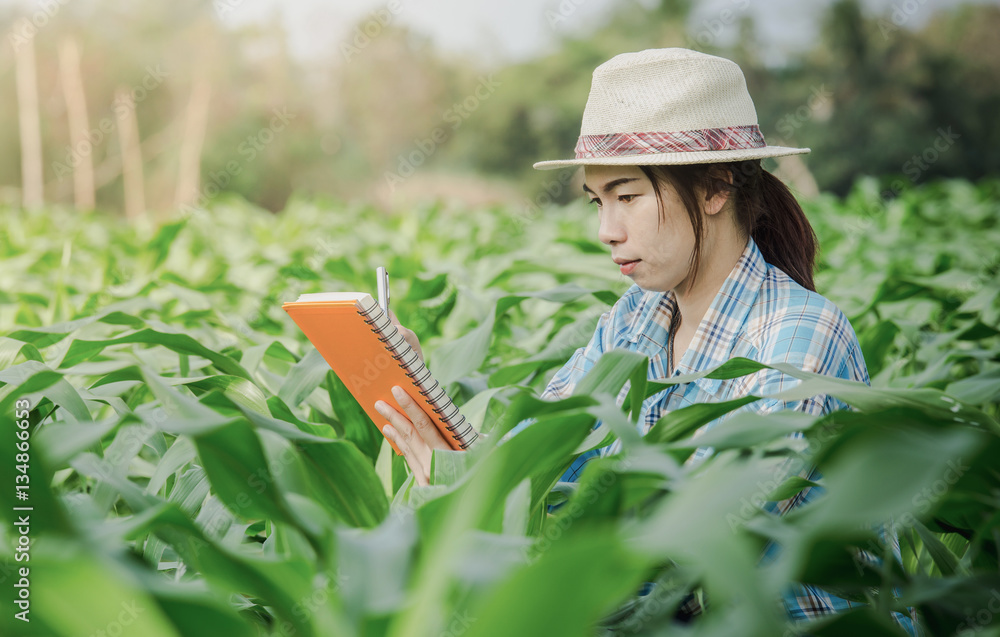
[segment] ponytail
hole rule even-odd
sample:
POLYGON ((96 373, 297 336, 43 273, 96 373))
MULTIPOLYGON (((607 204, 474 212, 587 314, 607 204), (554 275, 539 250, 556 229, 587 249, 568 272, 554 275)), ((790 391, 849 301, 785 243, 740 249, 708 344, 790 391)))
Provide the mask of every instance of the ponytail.
POLYGON ((710 164, 639 166, 654 185, 661 216, 663 209, 660 191, 665 183, 671 184, 687 209, 695 235, 692 276, 696 277, 700 254, 700 243, 703 231, 702 209, 694 185, 701 185, 709 195, 721 189, 729 190, 734 201, 736 222, 745 233, 753 238, 766 262, 782 270, 801 286, 815 292, 813 273, 817 242, 815 233, 797 200, 781 180, 762 168, 760 158, 734 162, 710 164), (732 174, 732 184, 718 175, 720 169, 732 174))
POLYGON ((755 163, 757 168, 751 167, 748 172, 757 174, 744 181, 736 192, 736 218, 757 244, 765 261, 782 270, 803 287, 814 292, 813 272, 817 242, 816 236, 800 205, 784 183, 768 171, 761 169, 759 159, 741 164, 755 163))

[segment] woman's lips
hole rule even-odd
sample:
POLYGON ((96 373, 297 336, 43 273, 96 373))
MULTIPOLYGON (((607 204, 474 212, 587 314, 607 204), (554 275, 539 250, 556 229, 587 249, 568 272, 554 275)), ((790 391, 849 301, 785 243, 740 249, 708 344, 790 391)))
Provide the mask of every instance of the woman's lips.
POLYGON ((623 275, 630 275, 641 260, 636 260, 634 261, 627 262, 620 265, 620 270, 623 275))

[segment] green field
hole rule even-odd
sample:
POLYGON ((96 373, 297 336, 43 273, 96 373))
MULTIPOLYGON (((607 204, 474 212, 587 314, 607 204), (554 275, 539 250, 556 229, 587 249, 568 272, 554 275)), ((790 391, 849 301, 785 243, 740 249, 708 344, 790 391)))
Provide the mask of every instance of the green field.
MULTIPOLYGON (((811 389, 835 395, 856 408, 816 419, 799 414, 739 415, 712 430, 713 458, 692 468, 682 462, 698 444, 689 434, 735 405, 699 406, 666 414, 647 437, 626 436, 622 455, 592 461, 576 487, 555 482, 576 455, 633 426, 637 404, 662 388, 645 380, 646 358, 623 352, 608 353, 573 398, 548 404, 536 398, 554 372, 590 337, 600 315, 629 287, 598 242, 595 210, 579 202, 563 208, 464 210, 441 205, 386 214, 363 206, 295 199, 277 216, 232 199, 161 225, 130 225, 101 213, 3 211, 0 305, 0 429, 1 599, 30 599, 30 625, 15 619, 16 606, 4 601, 2 635, 363 635, 368 636, 648 634, 779 635, 789 629, 775 599, 788 582, 811 582, 867 604, 811 634, 894 635, 888 612, 916 606, 933 635, 1000 633, 1000 477, 1000 182, 937 181, 883 200, 876 180, 864 179, 842 201, 827 196, 803 204, 821 242, 816 287, 848 315, 864 349, 873 387, 811 378, 811 389), (477 428, 499 434, 528 416, 539 421, 505 444, 436 454, 431 487, 417 487, 359 406, 279 305, 309 291, 374 291, 378 264, 392 274, 393 310, 420 338, 430 369, 477 428), (808 456, 822 468, 827 495, 797 513, 775 519, 747 503, 787 498, 806 484, 794 477, 761 493, 776 462, 808 456), (902 563, 859 560, 857 548, 888 558, 873 529, 891 518, 901 541, 902 563), (672 618, 689 592, 706 602, 706 612, 684 627, 672 618), (30 549, 19 547, 18 506, 30 505, 30 549), (774 563, 756 565, 768 539, 784 547, 774 563), (626 380, 633 382, 623 409, 613 399, 626 380), (658 582, 654 594, 633 598, 644 582, 658 582), (31 586, 17 586, 25 566, 31 586)), ((737 359, 719 368, 732 378, 758 369, 737 359)))

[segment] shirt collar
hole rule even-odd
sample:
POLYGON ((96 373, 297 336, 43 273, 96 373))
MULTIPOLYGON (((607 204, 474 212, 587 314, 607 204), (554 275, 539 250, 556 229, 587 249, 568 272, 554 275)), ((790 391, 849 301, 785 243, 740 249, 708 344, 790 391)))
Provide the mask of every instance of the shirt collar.
MULTIPOLYGON (((768 265, 754 240, 748 237, 747 245, 703 317, 689 346, 681 360, 675 367, 675 374, 694 373, 713 368, 728 360, 738 335, 743 331, 745 320, 756 299, 765 277, 768 265)), ((629 324, 628 339, 637 343, 642 334, 649 336, 651 331, 661 331, 660 336, 669 336, 667 331, 677 306, 675 293, 671 290, 666 292, 646 292, 629 324)), ((723 381, 718 379, 701 379, 699 382, 707 392, 714 393, 723 381)), ((666 340, 654 339, 665 346, 666 340)))

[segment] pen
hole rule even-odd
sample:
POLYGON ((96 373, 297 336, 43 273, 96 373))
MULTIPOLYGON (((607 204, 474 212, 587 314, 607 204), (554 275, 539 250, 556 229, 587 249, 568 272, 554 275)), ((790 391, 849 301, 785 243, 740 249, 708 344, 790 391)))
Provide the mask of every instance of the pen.
POLYGON ((385 268, 380 265, 377 269, 377 282, 378 304, 387 317, 389 316, 389 294, 388 275, 385 268))

